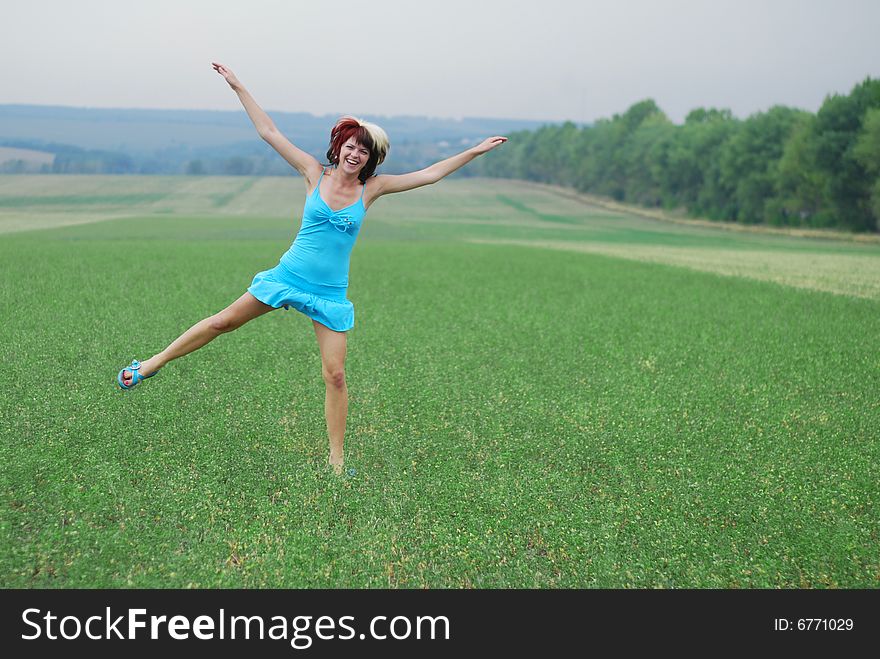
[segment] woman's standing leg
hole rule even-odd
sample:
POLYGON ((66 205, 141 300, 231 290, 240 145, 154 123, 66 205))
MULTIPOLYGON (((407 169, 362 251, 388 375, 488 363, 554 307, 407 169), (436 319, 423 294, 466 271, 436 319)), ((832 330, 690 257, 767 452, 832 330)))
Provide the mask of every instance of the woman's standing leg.
POLYGON ((325 412, 330 448, 329 462, 337 475, 342 473, 344 460, 344 438, 348 406, 347 388, 345 378, 344 365, 346 354, 346 333, 332 330, 317 321, 313 321, 322 359, 322 373, 326 388, 325 399, 325 412))
MULTIPOLYGON (((237 329, 247 322, 275 308, 259 301, 250 292, 245 292, 242 296, 222 311, 199 322, 185 332, 161 352, 142 362, 140 372, 146 375, 158 370, 170 361, 187 354, 203 346, 221 334, 237 329)), ((122 379, 127 385, 130 381, 130 371, 126 371, 122 379)))

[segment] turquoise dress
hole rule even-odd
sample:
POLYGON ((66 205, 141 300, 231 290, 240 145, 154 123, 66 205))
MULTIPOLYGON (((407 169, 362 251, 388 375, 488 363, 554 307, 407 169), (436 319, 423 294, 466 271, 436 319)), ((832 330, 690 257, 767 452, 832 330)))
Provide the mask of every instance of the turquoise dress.
POLYGON ((333 330, 341 332, 350 330, 354 325, 354 308, 347 295, 350 255, 366 212, 363 202, 364 184, 358 201, 334 212, 320 195, 320 186, 325 171, 322 172, 314 191, 306 198, 301 227, 293 243, 275 268, 256 274, 248 290, 258 300, 272 307, 288 309, 292 307, 333 330))

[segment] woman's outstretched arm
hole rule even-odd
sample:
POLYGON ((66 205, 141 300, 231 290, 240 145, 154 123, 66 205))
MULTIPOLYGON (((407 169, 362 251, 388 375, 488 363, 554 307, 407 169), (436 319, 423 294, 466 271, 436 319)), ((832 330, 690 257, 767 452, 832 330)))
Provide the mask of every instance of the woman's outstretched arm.
POLYGON ((463 152, 418 171, 400 175, 380 175, 376 177, 376 187, 375 198, 382 195, 406 191, 423 186, 435 183, 463 166, 475 158, 493 149, 507 141, 507 137, 495 136, 486 139, 482 143, 463 152))
POLYGON ((211 64, 216 72, 221 74, 238 96, 248 115, 254 124, 260 137, 272 146, 280 155, 303 175, 309 186, 313 185, 314 181, 321 172, 321 165, 314 157, 295 146, 278 130, 273 121, 243 86, 231 70, 221 64, 215 62, 211 64))

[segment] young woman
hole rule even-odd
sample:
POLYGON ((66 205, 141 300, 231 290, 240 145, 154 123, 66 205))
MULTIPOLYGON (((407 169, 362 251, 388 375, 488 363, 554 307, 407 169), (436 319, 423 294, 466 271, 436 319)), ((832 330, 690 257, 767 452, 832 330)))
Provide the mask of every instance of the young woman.
POLYGON ((381 196, 435 183, 480 155, 504 143, 507 138, 499 136, 489 138, 473 148, 416 172, 400 175, 374 175, 376 167, 383 162, 389 148, 388 138, 383 130, 374 124, 351 117, 342 117, 331 130, 327 167, 288 141, 230 70, 221 64, 213 62, 213 67, 237 94, 260 136, 303 176, 308 191, 301 227, 292 245, 275 268, 257 274, 247 292, 222 311, 197 323, 159 353, 142 362, 134 361, 118 373, 118 385, 126 390, 153 376, 169 362, 203 346, 221 334, 238 328, 249 321, 274 309, 293 307, 312 319, 322 360, 322 373, 326 386, 325 411, 330 448, 329 461, 337 474, 342 473, 348 398, 344 370, 346 351, 346 333, 355 324, 353 307, 346 297, 350 254, 367 209, 381 196))

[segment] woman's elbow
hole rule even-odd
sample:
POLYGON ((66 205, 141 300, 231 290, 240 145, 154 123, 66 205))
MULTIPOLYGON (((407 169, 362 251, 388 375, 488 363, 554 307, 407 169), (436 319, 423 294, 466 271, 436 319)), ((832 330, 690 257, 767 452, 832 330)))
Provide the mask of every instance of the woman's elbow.
POLYGON ((433 166, 423 170, 423 176, 421 185, 431 185, 443 179, 445 175, 440 169, 433 166))
POLYGON ((273 135, 277 134, 277 129, 274 125, 258 126, 257 131, 259 136, 265 141, 270 142, 273 135))

